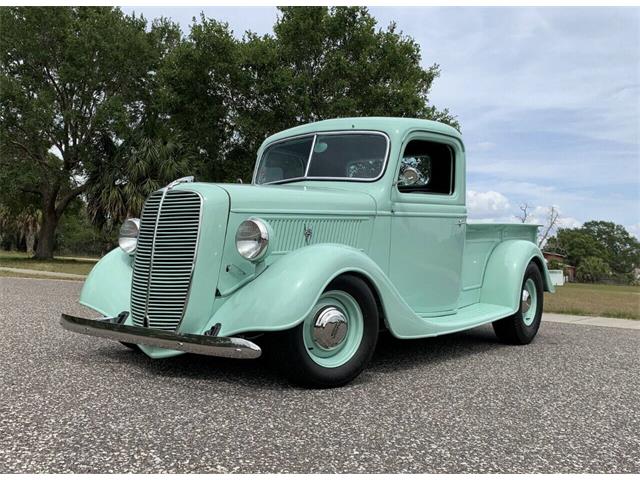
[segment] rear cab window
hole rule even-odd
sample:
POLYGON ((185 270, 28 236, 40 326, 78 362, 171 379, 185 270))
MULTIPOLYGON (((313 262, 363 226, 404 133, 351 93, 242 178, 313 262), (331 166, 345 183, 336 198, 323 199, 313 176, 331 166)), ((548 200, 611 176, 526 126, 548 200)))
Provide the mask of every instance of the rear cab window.
POLYGON ((407 144, 402 156, 397 182, 397 188, 402 193, 418 193, 444 195, 453 195, 455 186, 455 156, 454 151, 449 145, 431 141, 414 139, 407 144))

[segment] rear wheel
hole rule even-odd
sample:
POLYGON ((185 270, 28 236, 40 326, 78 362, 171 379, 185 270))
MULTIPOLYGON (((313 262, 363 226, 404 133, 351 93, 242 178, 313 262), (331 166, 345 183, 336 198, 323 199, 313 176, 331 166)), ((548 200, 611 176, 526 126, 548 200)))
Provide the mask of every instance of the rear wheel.
POLYGON ((533 262, 528 265, 525 273, 521 289, 519 310, 511 316, 492 323, 494 330, 498 338, 505 343, 516 344, 527 344, 531 342, 536 335, 540 326, 543 308, 543 287, 542 276, 537 265, 533 262))
POLYGON ((342 275, 329 284, 310 313, 300 325, 280 334, 277 350, 280 364, 284 369, 285 374, 295 383, 305 386, 324 388, 336 387, 346 384, 360 374, 373 355, 378 336, 378 313, 375 298, 366 283, 356 275, 342 275))

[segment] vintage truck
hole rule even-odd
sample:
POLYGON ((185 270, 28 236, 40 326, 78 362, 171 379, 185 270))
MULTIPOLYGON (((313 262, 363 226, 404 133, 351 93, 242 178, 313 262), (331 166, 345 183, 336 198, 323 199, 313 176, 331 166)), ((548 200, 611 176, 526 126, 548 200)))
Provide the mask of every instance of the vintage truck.
POLYGON ((499 340, 514 344, 528 344, 540 327, 544 291, 554 291, 547 268, 536 242, 537 226, 525 224, 468 224, 465 200, 465 149, 459 131, 438 122, 403 118, 347 118, 322 121, 292 128, 267 138, 258 152, 252 184, 195 183, 190 177, 177 180, 147 198, 140 219, 126 219, 120 231, 119 246, 95 264, 83 287, 79 302, 103 316, 91 319, 62 314, 61 325, 71 331, 117 340, 154 358, 166 358, 186 352, 232 358, 257 358, 266 344, 285 372, 297 383, 317 387, 340 386, 356 378, 371 358, 381 330, 403 340, 448 334, 491 322, 499 340))

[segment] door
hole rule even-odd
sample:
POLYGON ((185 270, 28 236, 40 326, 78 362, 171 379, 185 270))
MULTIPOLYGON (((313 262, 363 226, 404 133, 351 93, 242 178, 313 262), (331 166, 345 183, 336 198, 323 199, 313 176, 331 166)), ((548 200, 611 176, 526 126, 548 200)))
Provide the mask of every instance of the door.
POLYGON ((391 196, 392 204, 390 262, 389 275, 405 300, 418 314, 445 315, 455 311, 460 293, 463 251, 465 242, 466 220, 464 173, 464 154, 461 143, 447 137, 428 134, 414 133, 405 140, 391 196))

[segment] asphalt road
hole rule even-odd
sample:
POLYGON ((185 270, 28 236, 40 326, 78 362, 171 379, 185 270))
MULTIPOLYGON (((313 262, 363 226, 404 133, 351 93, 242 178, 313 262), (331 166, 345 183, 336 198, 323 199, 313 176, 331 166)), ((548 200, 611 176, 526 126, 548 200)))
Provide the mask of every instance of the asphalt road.
POLYGON ((524 347, 498 345, 490 328, 483 327, 465 333, 417 341, 383 340, 368 370, 349 386, 340 389, 310 391, 291 387, 264 361, 235 361, 193 356, 155 361, 107 340, 95 339, 63 331, 58 323, 59 311, 86 315, 87 311, 76 304, 80 282, 0 278, 0 318, 2 344, 0 363, 0 473, 17 472, 246 472, 640 472, 640 331, 580 325, 544 323, 534 344, 524 347))

